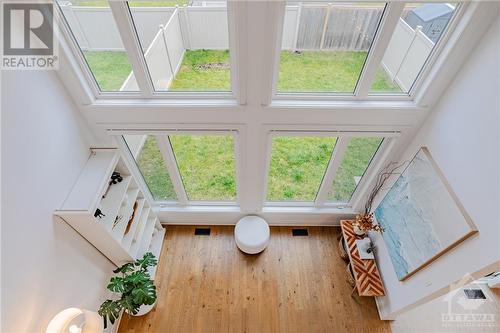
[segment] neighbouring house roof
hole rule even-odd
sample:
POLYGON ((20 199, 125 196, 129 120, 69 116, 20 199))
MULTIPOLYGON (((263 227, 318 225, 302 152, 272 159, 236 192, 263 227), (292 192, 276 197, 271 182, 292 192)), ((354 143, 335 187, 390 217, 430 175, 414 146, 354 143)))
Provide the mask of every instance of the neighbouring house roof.
POLYGON ((412 10, 412 12, 425 22, 430 21, 441 16, 449 14, 454 11, 451 5, 444 3, 430 3, 432 4, 427 4, 419 7, 412 10))

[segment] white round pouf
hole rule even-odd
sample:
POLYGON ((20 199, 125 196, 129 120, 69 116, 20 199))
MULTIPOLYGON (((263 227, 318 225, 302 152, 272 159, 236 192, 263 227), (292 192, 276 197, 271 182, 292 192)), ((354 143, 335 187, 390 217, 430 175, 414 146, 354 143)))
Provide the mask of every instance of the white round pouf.
POLYGON ((257 216, 246 216, 239 220, 235 227, 235 238, 238 248, 243 252, 249 254, 256 254, 263 251, 268 245, 270 237, 270 230, 269 226, 265 220, 257 216))

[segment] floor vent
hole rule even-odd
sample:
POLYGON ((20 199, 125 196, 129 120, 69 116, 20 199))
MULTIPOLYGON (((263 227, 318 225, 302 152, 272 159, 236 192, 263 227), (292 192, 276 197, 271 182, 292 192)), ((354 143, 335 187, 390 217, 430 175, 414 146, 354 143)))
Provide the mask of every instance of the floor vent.
POLYGON ((486 297, 482 290, 480 289, 464 289, 464 292, 467 298, 470 299, 486 299, 486 297))
POLYGON ((197 235, 201 235, 199 236, 206 235, 210 235, 211 229, 209 228, 195 228, 195 230, 194 234, 197 235))
POLYGON ((292 229, 292 236, 308 236, 308 230, 306 229, 292 229))

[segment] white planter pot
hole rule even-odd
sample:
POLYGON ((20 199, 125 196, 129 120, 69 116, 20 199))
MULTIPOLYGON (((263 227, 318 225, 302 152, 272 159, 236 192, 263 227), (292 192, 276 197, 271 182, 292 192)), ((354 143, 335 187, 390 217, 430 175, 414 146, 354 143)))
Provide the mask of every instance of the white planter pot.
POLYGON ((142 305, 139 310, 139 312, 135 315, 132 316, 141 316, 145 315, 151 311, 155 306, 157 301, 155 301, 155 303, 151 305, 142 305))

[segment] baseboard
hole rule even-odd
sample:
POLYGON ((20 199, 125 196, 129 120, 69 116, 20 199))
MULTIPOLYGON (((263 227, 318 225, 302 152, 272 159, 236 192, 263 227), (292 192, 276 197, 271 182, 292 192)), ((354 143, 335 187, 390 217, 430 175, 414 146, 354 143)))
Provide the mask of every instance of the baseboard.
POLYGON ((165 210, 161 209, 157 211, 161 223, 167 225, 235 225, 239 219, 247 215, 256 215, 263 218, 272 226, 340 226, 340 220, 355 218, 355 213, 350 210, 331 209, 325 210, 314 208, 295 209, 290 207, 285 209, 267 208, 256 214, 247 214, 243 213, 238 210, 228 211, 215 211, 211 210, 207 211, 200 210, 200 211, 165 210))

